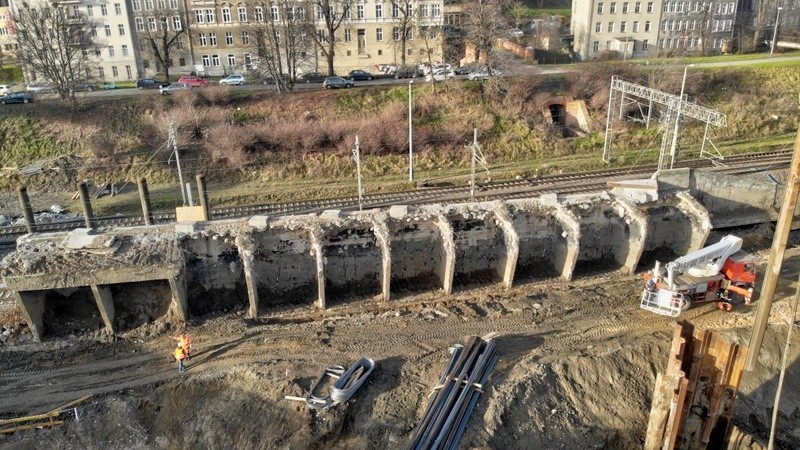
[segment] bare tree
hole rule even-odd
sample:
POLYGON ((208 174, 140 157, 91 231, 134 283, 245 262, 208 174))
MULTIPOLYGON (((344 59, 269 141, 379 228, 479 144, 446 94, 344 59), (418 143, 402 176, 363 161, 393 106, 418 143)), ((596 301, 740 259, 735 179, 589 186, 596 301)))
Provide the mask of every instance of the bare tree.
POLYGON ((498 38, 506 36, 506 20, 502 13, 503 7, 503 0, 474 0, 463 4, 465 39, 473 44, 475 48, 475 60, 484 60, 490 73, 495 64, 494 55, 494 49, 498 38))
POLYGON ((767 33, 767 24, 775 22, 778 4, 777 0, 761 0, 756 3, 756 9, 754 12, 755 16, 753 22, 753 39, 751 48, 743 49, 747 51, 757 49, 760 42, 764 41, 767 33))
POLYGON ((181 35, 186 34, 186 28, 179 10, 158 9, 151 14, 148 10, 148 16, 135 18, 136 22, 142 21, 142 25, 137 26, 145 29, 137 33, 142 48, 150 52, 155 60, 157 70, 163 70, 166 82, 170 79, 169 71, 173 63, 171 54, 179 48, 181 35))
POLYGON ((94 50, 94 43, 92 39, 92 31, 96 25, 85 16, 70 14, 65 7, 42 0, 34 0, 16 3, 13 8, 13 13, 16 31, 16 37, 19 47, 18 57, 28 73, 51 82, 62 99, 75 98, 71 88, 73 83, 89 72, 92 66, 91 55, 94 50))
POLYGON ((315 52, 312 38, 308 35, 309 25, 309 10, 292 0, 269 0, 265 5, 269 13, 266 20, 258 20, 249 27, 255 35, 259 58, 259 62, 257 71, 261 76, 274 81, 279 91, 292 90, 294 82, 300 69, 306 67, 309 63, 309 55, 315 52))
POLYGON ((414 6, 415 4, 414 0, 392 0, 391 5, 392 9, 391 16, 396 22, 399 36, 398 43, 400 47, 400 65, 405 66, 408 52, 407 49, 410 39, 412 39, 415 26, 416 10, 414 6))
POLYGON ((309 33, 314 40, 317 46, 323 53, 326 58, 329 75, 334 75, 334 65, 335 51, 337 42, 336 37, 336 32, 340 27, 342 23, 350 14, 352 0, 311 0, 310 4, 314 9, 314 16, 310 22, 312 25, 309 29, 309 33), (318 20, 322 22, 322 29, 318 30, 315 24, 318 20))

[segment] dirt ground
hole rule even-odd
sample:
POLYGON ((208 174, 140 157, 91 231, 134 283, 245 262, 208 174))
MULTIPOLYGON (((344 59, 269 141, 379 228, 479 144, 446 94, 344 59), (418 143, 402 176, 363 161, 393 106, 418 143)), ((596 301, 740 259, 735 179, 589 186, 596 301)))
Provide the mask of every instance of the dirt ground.
MULTIPOLYGON (((100 331, 33 344, 24 334, 0 348, 0 418, 39 414, 91 393, 92 399, 78 407, 79 419, 51 429, 32 430, 0 437, 0 447, 8 449, 47 448, 117 449, 172 448, 389 449, 405 447, 448 358, 448 348, 470 336, 497 332, 499 360, 462 439, 460 448, 525 449, 636 449, 643 444, 656 373, 664 369, 674 320, 639 309, 640 277, 608 274, 568 282, 550 280, 522 283, 511 289, 469 286, 446 298, 439 293, 406 294, 385 304, 372 299, 349 302, 321 314, 308 308, 275 312, 256 321, 246 320, 242 310, 203 316, 184 328, 193 336, 195 352, 187 371, 180 375, 171 357, 176 326, 164 318, 113 338, 100 331), (303 396, 325 366, 350 364, 363 355, 376 360, 376 370, 350 401, 327 411, 310 411, 304 404, 283 399, 285 395, 303 396)), ((788 251, 758 369, 745 374, 734 414, 734 425, 761 442, 766 442, 783 346, 800 266, 800 249, 788 251)), ((795 333, 782 399, 777 448, 800 448, 800 333, 795 333)), ((742 306, 727 314, 708 304, 692 308, 681 317, 700 328, 721 329, 727 338, 747 345, 756 309, 742 306)), ((749 251, 769 243, 769 238, 748 239, 749 251)), ((766 262, 766 250, 757 253, 766 262)))

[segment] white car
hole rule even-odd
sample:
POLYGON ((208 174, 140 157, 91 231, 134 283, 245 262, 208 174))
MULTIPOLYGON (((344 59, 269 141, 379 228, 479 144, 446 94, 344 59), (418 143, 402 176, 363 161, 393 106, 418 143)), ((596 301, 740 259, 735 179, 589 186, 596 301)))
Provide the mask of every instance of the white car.
POLYGON ((473 81, 480 80, 480 81, 489 79, 491 77, 495 77, 500 76, 501 72, 495 69, 491 70, 491 76, 486 68, 475 72, 470 72, 467 77, 468 79, 473 81))
POLYGON ((158 91, 163 95, 170 95, 176 92, 190 89, 190 85, 186 83, 176 82, 166 86, 161 86, 158 91))
POLYGON ((429 82, 434 81, 444 81, 447 79, 454 78, 455 74, 452 70, 446 69, 438 69, 430 73, 425 76, 425 80, 429 82))
POLYGON ((220 85, 238 85, 240 86, 246 84, 245 78, 241 75, 230 75, 218 81, 220 85))
POLYGON ((55 92, 55 86, 47 82, 35 81, 28 84, 26 90, 30 92, 43 93, 55 92))
POLYGON ((4 97, 12 93, 13 89, 11 85, 1 84, 0 85, 0 96, 4 97))

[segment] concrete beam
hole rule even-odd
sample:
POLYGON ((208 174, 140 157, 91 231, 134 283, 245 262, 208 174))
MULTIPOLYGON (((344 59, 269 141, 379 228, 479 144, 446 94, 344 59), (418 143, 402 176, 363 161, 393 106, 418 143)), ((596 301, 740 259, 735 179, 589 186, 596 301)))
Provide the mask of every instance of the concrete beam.
POLYGON ((321 228, 317 226, 308 228, 312 251, 312 255, 315 257, 316 267, 317 284, 318 290, 317 307, 322 310, 326 309, 325 275, 324 264, 325 259, 323 250, 322 237, 324 234, 321 228))
POLYGON ((68 273, 64 272, 38 273, 8 276, 4 278, 9 289, 20 291, 32 291, 44 289, 63 289, 89 286, 93 284, 106 285, 152 281, 168 279, 170 273, 175 273, 179 268, 178 264, 160 265, 155 264, 151 266, 143 265, 120 266, 113 269, 96 269, 88 271, 82 271, 74 270, 68 273))
POLYGON ((43 320, 45 291, 15 291, 14 296, 19 306, 35 340, 40 342, 44 334, 44 324, 43 320))
POLYGON ((691 219, 692 225, 692 231, 688 253, 696 251, 704 247, 708 237, 712 228, 711 218, 708 210, 686 191, 676 193, 676 197, 679 201, 678 208, 682 211, 691 219))
POLYGON ((111 334, 115 333, 114 325, 115 311, 111 291, 109 285, 93 285, 90 286, 99 311, 104 324, 106 328, 111 334))
POLYGON ((442 261, 437 271, 442 282, 442 287, 446 296, 452 293, 455 270, 455 259, 456 253, 455 249, 454 232, 452 225, 446 216, 439 214, 436 219, 436 224, 440 231, 442 242, 443 252, 445 256, 444 261, 442 261))
POLYGON ((502 277, 503 286, 507 289, 512 287, 519 255, 520 243, 519 233, 515 230, 509 213, 508 206, 504 203, 499 203, 492 209, 498 222, 498 226, 503 232, 506 254, 503 262, 501 259, 501 267, 499 275, 502 277))
POLYGON ((562 251, 556 252, 554 266, 560 273, 560 278, 565 281, 571 281, 578 259, 580 247, 580 222, 576 216, 562 204, 558 203, 553 203, 554 213, 554 217, 558 220, 562 227, 566 244, 562 251))
POLYGON ((259 300, 259 296, 254 266, 254 257, 255 243, 253 237, 252 232, 248 232, 250 233, 238 235, 235 241, 243 266, 243 270, 247 289, 249 306, 246 317, 249 319, 254 319, 258 317, 259 300))
POLYGON ((624 199, 616 197, 613 200, 621 219, 628 225, 629 232, 628 241, 628 252, 623 259, 622 255, 617 255, 618 261, 622 266, 621 272, 630 274, 634 272, 642 255, 648 230, 648 226, 647 217, 638 207, 624 199))
POLYGON ((189 311, 187 295, 186 277, 183 270, 174 276, 168 279, 172 295, 172 307, 179 320, 184 321, 184 322, 189 320, 189 311))
POLYGON ((372 221, 374 233, 378 244, 381 250, 382 264, 381 277, 382 301, 389 301, 391 296, 391 276, 392 272, 391 251, 391 243, 389 231, 387 223, 387 219, 385 215, 374 215, 372 221))

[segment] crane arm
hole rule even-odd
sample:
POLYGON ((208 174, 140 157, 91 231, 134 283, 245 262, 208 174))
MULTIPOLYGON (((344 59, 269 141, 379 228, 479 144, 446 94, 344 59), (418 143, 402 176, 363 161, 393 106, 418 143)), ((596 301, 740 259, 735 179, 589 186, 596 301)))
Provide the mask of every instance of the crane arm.
POLYGON ((702 249, 679 258, 665 266, 667 273, 669 286, 673 286, 673 279, 675 274, 683 273, 690 268, 705 263, 712 263, 719 271, 727 258, 741 249, 742 245, 742 239, 732 235, 728 235, 718 242, 702 249))

